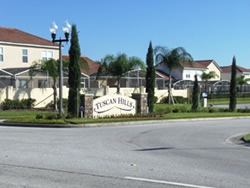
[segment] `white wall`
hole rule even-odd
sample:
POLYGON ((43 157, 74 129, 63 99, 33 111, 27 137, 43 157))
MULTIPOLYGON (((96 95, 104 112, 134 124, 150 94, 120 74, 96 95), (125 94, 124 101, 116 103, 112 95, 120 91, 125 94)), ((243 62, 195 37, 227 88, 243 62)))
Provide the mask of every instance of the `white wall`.
MULTIPOLYGON (((31 98, 36 99, 35 106, 35 108, 40 108, 44 107, 52 101, 53 101, 53 89, 51 88, 36 88, 32 89, 28 88, 14 88, 11 86, 6 88, 0 89, 0 103, 2 102, 6 99, 17 99, 21 100, 22 99, 31 98)), ((116 88, 112 88, 106 87, 104 88, 91 88, 91 90, 83 89, 82 88, 81 93, 89 94, 93 94, 95 96, 102 96, 106 94, 115 94, 116 92, 116 88)), ((132 93, 145 93, 145 88, 121 88, 121 94, 127 96, 132 96, 132 93)), ((155 96, 158 97, 158 102, 164 97, 168 96, 168 90, 161 90, 155 89, 155 96)), ((183 90, 176 90, 172 89, 173 95, 176 96, 182 96, 186 98, 187 97, 188 93, 187 89, 183 90)), ((63 89, 63 98, 68 98, 68 93, 69 89, 68 88, 64 86, 63 89)), ((59 94, 59 90, 57 93, 59 94)))
POLYGON ((199 81, 201 81, 201 77, 200 76, 204 70, 198 69, 197 70, 191 69, 184 69, 183 72, 183 80, 190 80, 194 81, 195 75, 197 75, 198 82, 199 81), (187 77, 188 74, 190 77, 187 77))

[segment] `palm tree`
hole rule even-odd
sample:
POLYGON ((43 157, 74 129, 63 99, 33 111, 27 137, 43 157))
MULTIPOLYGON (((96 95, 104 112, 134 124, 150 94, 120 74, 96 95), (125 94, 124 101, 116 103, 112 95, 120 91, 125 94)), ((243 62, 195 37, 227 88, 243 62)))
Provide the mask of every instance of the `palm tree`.
POLYGON ((211 71, 207 73, 205 72, 203 72, 200 77, 201 77, 202 80, 205 80, 205 92, 207 92, 207 86, 208 80, 218 77, 218 76, 215 71, 211 71))
MULTIPOLYGON (((54 103, 53 106, 54 110, 57 110, 57 89, 56 85, 59 74, 58 65, 59 67, 59 62, 57 60, 53 59, 49 59, 49 60, 42 62, 34 62, 30 68, 30 75, 32 75, 32 76, 38 71, 42 71, 47 72, 50 77, 52 78, 53 82, 52 88, 53 88, 54 103)), ((66 65, 62 66, 65 67, 65 66, 66 65)), ((65 61, 64 63, 66 63, 65 61)))
POLYGON ((123 75, 124 77, 124 74, 138 67, 143 68, 144 68, 144 64, 139 58, 135 57, 130 57, 128 58, 126 54, 117 54, 117 56, 111 55, 106 55, 102 61, 100 66, 98 70, 96 79, 98 79, 101 73, 105 72, 109 74, 110 74, 117 79, 117 94, 120 94, 120 80, 123 75))
POLYGON ((158 46, 154 49, 156 55, 155 60, 156 58, 156 63, 164 63, 168 69, 169 76, 168 95, 168 103, 171 104, 171 103, 174 104, 174 101, 171 89, 172 79, 172 71, 180 67, 181 67, 181 62, 186 61, 187 61, 192 64, 193 60, 192 56, 182 47, 175 48, 171 50, 167 49, 166 47, 158 46))
POLYGON ((239 86, 240 84, 240 92, 242 92, 242 86, 247 84, 248 82, 249 80, 250 82, 250 78, 245 79, 245 75, 241 75, 241 76, 236 78, 236 82, 239 86))

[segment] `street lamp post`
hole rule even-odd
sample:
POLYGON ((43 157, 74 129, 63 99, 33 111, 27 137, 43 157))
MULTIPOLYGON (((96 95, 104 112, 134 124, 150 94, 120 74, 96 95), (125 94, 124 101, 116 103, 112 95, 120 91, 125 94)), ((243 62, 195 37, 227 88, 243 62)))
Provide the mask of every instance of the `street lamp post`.
POLYGON ((61 39, 61 37, 58 39, 56 39, 56 32, 58 28, 58 27, 55 22, 53 22, 50 28, 50 30, 52 38, 52 42, 58 42, 59 44, 59 118, 62 118, 63 116, 63 79, 62 62, 62 42, 68 42, 69 40, 69 34, 71 26, 68 21, 65 21, 63 28, 64 33, 65 35, 65 39, 61 39))

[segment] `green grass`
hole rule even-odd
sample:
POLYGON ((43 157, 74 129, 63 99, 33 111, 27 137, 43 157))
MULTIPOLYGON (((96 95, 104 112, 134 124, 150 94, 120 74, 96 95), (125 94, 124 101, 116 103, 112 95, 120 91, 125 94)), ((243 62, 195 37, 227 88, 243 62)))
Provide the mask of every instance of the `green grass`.
MULTIPOLYGON (((224 98, 218 98, 216 99, 208 99, 207 103, 208 105, 211 104, 215 105, 219 104, 217 105, 222 104, 229 104, 229 97, 228 99, 224 98)), ((237 98, 237 104, 241 104, 250 103, 250 98, 237 98)))
POLYGON ((38 114, 45 115, 53 113, 56 113, 54 112, 45 111, 29 110, 10 110, 4 111, 0 110, 0 119, 8 119, 12 118, 10 119, 25 118, 34 117, 38 114))
POLYGON ((250 133, 248 134, 244 136, 243 135, 243 139, 245 142, 249 142, 250 144, 250 133))
POLYGON ((200 112, 193 113, 189 112, 191 108, 191 104, 181 105, 174 105, 176 106, 165 104, 155 104, 154 109, 154 114, 163 114, 161 115, 156 115, 153 117, 134 117, 130 118, 126 117, 122 118, 109 118, 93 119, 87 118, 61 119, 55 119, 51 120, 43 119, 36 119, 37 114, 45 116, 52 113, 57 113, 55 112, 38 111, 32 110, 20 110, 0 111, 0 119, 4 119, 8 122, 17 123, 23 123, 46 124, 77 124, 100 123, 124 122, 132 121, 155 120, 183 119, 192 118, 206 118, 225 117, 246 116, 250 116, 250 113, 228 112, 219 112, 219 108, 200 108, 200 112), (212 112, 207 112, 210 110, 212 109, 212 112), (177 111, 179 113, 173 113, 177 111))

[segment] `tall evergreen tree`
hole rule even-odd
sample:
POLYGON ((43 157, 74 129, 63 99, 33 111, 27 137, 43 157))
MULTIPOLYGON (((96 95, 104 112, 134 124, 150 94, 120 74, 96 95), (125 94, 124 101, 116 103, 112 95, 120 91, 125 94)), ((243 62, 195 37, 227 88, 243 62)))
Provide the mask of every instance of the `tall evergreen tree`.
POLYGON ((68 101, 68 111, 69 115, 74 116, 72 117, 77 117, 79 113, 80 93, 81 69, 80 71, 80 47, 78 39, 78 35, 76 27, 76 25, 72 25, 71 40, 71 45, 69 51, 69 59, 68 74, 69 72, 68 79, 69 90, 68 101))
POLYGON ((150 42, 146 58, 147 67, 146 70, 146 91, 148 95, 147 97, 148 101, 149 112, 152 113, 154 108, 154 96, 155 90, 154 92, 155 86, 155 69, 154 65, 153 50, 151 40, 150 42))
POLYGON ((192 95, 192 110, 193 112, 197 112, 198 111, 199 103, 199 94, 200 94, 198 81, 197 76, 198 75, 195 75, 195 79, 194 84, 192 95))
POLYGON ((232 62, 231 75, 230 90, 230 102, 229 107, 230 111, 234 111, 236 107, 236 91, 237 93, 236 88, 236 59, 234 56, 232 62))

